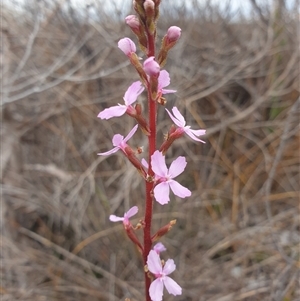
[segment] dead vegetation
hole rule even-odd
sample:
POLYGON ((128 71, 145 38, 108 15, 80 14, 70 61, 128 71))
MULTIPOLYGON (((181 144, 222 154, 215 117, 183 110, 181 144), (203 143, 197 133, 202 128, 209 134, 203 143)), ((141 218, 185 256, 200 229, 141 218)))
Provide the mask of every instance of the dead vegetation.
MULTIPOLYGON (((120 38, 131 35, 122 20, 112 19, 102 9, 100 4, 75 12, 67 1, 28 1, 25 12, 4 6, 2 12, 1 50, 2 102, 1 147, 2 204, 1 235, 1 292, 3 301, 28 300, 32 301, 53 300, 75 301, 118 300, 143 300, 143 279, 142 264, 135 249, 123 234, 122 226, 109 223, 109 213, 121 213, 131 205, 143 206, 143 183, 136 172, 120 154, 109 157, 97 157, 97 152, 110 149, 113 133, 127 133, 134 121, 124 117, 104 122, 95 117, 102 108, 120 101, 129 83, 138 78, 116 46, 120 38)), ((300 300, 299 275, 299 115, 299 48, 297 0, 294 9, 286 9, 284 1, 279 0, 266 7, 251 0, 251 16, 230 13, 208 4, 204 7, 194 4, 192 15, 183 7, 168 9, 168 1, 164 0, 160 36, 171 25, 178 25, 184 30, 180 42, 171 54, 166 67, 171 75, 171 88, 177 89, 177 95, 168 97, 167 107, 179 106, 193 128, 207 128, 206 145, 195 144, 187 138, 178 141, 167 155, 170 160, 180 154, 188 156, 188 170, 180 180, 194 192, 188 200, 172 199, 171 205, 164 207, 155 203, 154 227, 159 227, 176 218, 178 223, 162 241, 168 249, 168 257, 174 258, 178 268, 174 276, 185 290, 176 300, 195 301, 271 300, 282 301, 300 300)), ((171 123, 161 109, 158 116, 160 141, 171 123)), ((146 139, 139 133, 134 146, 144 145, 146 139)), ((164 300, 174 300, 170 295, 164 300)))

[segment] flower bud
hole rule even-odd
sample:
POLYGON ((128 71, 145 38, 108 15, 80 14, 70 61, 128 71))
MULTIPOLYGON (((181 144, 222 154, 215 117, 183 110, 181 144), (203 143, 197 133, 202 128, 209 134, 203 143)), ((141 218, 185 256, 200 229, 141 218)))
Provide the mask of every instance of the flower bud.
POLYGON ((152 17, 153 17, 154 14, 155 4, 153 1, 154 0, 145 0, 144 4, 143 4, 146 14, 147 18, 152 17))
POLYGON ((145 60, 143 65, 144 69, 145 72, 150 76, 158 77, 158 76, 160 72, 160 68, 159 64, 155 61, 155 57, 153 56, 145 60))
POLYGON ((169 43, 174 42, 175 42, 180 38, 181 34, 181 29, 179 27, 175 26, 172 26, 168 29, 167 34, 167 38, 169 43))
POLYGON ((127 24, 129 26, 134 33, 138 34, 140 30, 140 22, 137 16, 133 15, 130 15, 125 18, 126 25, 127 24))
POLYGON ((136 52, 136 46, 134 42, 131 39, 127 38, 122 38, 118 43, 118 48, 123 51, 124 54, 129 57, 131 56, 131 54, 136 52))
POLYGON ((153 1, 154 0, 145 0, 143 4, 144 9, 145 13, 145 23, 148 29, 148 31, 151 35, 155 35, 156 28, 155 23, 155 17, 156 13, 155 4, 153 1))
POLYGON ((142 0, 133 0, 133 6, 134 10, 135 10, 142 20, 145 20, 145 12, 143 6, 143 1, 145 0, 140 1, 142 0))
POLYGON ((158 55, 158 62, 162 68, 162 65, 163 67, 165 63, 167 58, 168 52, 176 43, 180 37, 181 35, 181 30, 179 27, 175 26, 171 26, 168 30, 166 35, 163 38, 161 48, 158 55))

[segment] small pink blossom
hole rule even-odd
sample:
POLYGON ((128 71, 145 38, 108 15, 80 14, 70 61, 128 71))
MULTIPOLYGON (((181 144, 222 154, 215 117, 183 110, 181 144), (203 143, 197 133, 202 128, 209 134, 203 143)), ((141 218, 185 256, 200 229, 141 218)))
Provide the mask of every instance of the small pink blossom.
POLYGON ((169 169, 167 167, 165 161, 165 157, 160 151, 155 151, 151 157, 152 169, 154 171, 155 175, 156 182, 158 183, 154 188, 153 193, 154 191, 154 196, 157 202, 158 202, 162 205, 166 204, 170 201, 169 197, 170 187, 174 194, 182 198, 191 196, 191 191, 174 180, 172 180, 183 172, 187 164, 185 157, 181 156, 172 162, 169 169))
POLYGON ((114 135, 112 141, 114 148, 109 151, 101 153, 98 153, 98 155, 109 155, 115 153, 121 149, 126 155, 126 150, 125 150, 128 146, 126 142, 132 137, 137 130, 138 129, 138 125, 136 125, 129 133, 125 138, 122 135, 118 134, 114 135))
POLYGON ((135 53, 136 51, 136 46, 134 42, 129 38, 128 39, 127 37, 120 40, 119 39, 118 45, 119 49, 121 49, 126 56, 130 57, 132 53, 135 53))
POLYGON ((166 251, 166 249, 164 245, 160 242, 156 244, 153 248, 154 251, 158 254, 159 254, 164 251, 166 251))
POLYGON ((136 81, 128 88, 123 98, 125 105, 118 104, 118 106, 114 106, 109 108, 104 109, 103 111, 99 113, 97 117, 103 119, 109 119, 113 117, 118 117, 123 115, 127 112, 135 114, 135 109, 131 106, 137 99, 138 96, 144 91, 144 87, 143 87, 141 82, 140 81, 136 81))
POLYGON ((168 29, 167 34, 167 38, 169 42, 175 42, 180 38, 181 34, 181 28, 180 28, 176 26, 172 26, 168 29))
POLYGON ((172 273, 176 269, 176 265, 172 259, 168 259, 163 266, 159 255, 153 250, 151 250, 148 255, 147 261, 147 265, 149 270, 156 278, 151 284, 149 290, 149 294, 152 301, 162 301, 163 294, 163 290, 164 286, 165 286, 169 294, 175 295, 182 295, 182 288, 171 278, 168 275, 172 273))
POLYGON ((169 74, 166 70, 162 70, 159 75, 158 80, 158 93, 161 95, 165 94, 174 93, 176 92, 176 90, 172 90, 164 89, 166 87, 170 85, 170 78, 169 74))
POLYGON ((201 136, 205 134, 206 132, 206 130, 194 130, 190 129, 191 126, 186 125, 186 122, 183 116, 176 107, 173 107, 172 111, 174 115, 167 109, 166 110, 170 117, 177 126, 184 132, 194 140, 197 141, 204 143, 205 143, 205 141, 198 139, 197 136, 201 136))
POLYGON ((136 206, 134 206, 131 208, 126 212, 125 213, 123 217, 119 217, 115 215, 110 215, 109 217, 110 221, 115 222, 123 221, 124 226, 128 226, 130 223, 129 218, 130 218, 136 214, 137 214, 138 210, 138 207, 136 206))
POLYGON ((145 73, 149 75, 150 76, 158 76, 160 73, 160 68, 159 64, 155 61, 155 57, 153 56, 152 56, 145 60, 143 65, 145 73))

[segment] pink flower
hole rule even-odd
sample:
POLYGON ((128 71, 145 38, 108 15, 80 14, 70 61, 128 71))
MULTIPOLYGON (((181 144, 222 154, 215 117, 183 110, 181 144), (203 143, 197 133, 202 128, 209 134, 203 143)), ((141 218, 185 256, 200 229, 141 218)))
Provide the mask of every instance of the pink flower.
POLYGON ((125 150, 128 146, 126 142, 132 137, 137 130, 138 126, 137 124, 129 133, 125 138, 121 135, 119 134, 114 135, 112 141, 112 142, 115 147, 109 151, 102 153, 98 153, 98 155, 109 155, 115 153, 120 149, 126 154, 126 150, 125 150))
POLYGON ((123 51, 126 56, 130 57, 132 53, 135 53, 136 51, 136 46, 134 42, 129 38, 122 38, 118 43, 118 47, 123 51))
POLYGON ((197 141, 204 143, 206 143, 195 136, 201 136, 205 134, 206 132, 206 130, 194 130, 190 129, 190 126, 186 125, 186 122, 183 116, 176 107, 173 107, 172 111, 174 115, 174 116, 170 113, 168 109, 166 109, 170 117, 176 125, 180 128, 182 132, 184 132, 194 140, 197 141))
POLYGON ((156 244, 153 248, 154 251, 158 254, 159 254, 164 251, 166 251, 166 249, 164 245, 160 242, 156 244))
POLYGON ((143 65, 145 73, 149 75, 150 76, 158 76, 160 73, 160 68, 159 64, 155 61, 155 57, 153 56, 152 56, 145 60, 143 65))
POLYGON ((180 28, 176 26, 172 26, 168 29, 167 34, 167 38, 169 43, 171 42, 175 42, 180 38, 181 34, 181 28, 180 28))
POLYGON ((169 170, 167 168, 165 161, 165 157, 160 151, 155 151, 153 155, 151 156, 152 168, 156 176, 155 178, 157 183, 153 190, 156 201, 163 205, 170 201, 169 197, 169 193, 170 187, 174 194, 182 198, 191 196, 191 191, 174 180, 173 179, 183 172, 185 168, 187 163, 185 157, 180 156, 175 160, 171 163, 169 170))
POLYGON ((172 93, 175 93, 176 91, 177 90, 173 90, 163 89, 166 87, 169 85, 170 85, 170 78, 169 74, 166 70, 162 70, 159 75, 158 80, 158 91, 160 95, 172 93))
POLYGON ((163 296, 163 291, 164 285, 169 293, 175 296, 182 294, 182 289, 174 280, 167 276, 173 272, 177 267, 172 259, 168 259, 163 266, 159 256, 153 249, 148 253, 147 264, 149 271, 157 278, 151 283, 149 291, 150 297, 152 301, 161 301, 163 296))
POLYGON ((141 82, 140 81, 136 81, 128 88, 123 98, 125 105, 118 104, 118 106, 114 106, 106 109, 99 113, 97 117, 101 118, 102 119, 109 119, 113 117, 117 117, 121 116, 126 113, 127 110, 130 113, 135 113, 135 109, 130 105, 132 104, 136 101, 138 96, 144 91, 144 87, 143 87, 141 82))
POLYGON ((134 206, 131 208, 126 212, 125 213, 123 217, 119 217, 115 215, 110 215, 109 217, 110 221, 115 222, 123 221, 124 226, 128 226, 130 223, 129 218, 130 218, 136 214, 137 214, 138 210, 138 207, 136 206, 134 206))

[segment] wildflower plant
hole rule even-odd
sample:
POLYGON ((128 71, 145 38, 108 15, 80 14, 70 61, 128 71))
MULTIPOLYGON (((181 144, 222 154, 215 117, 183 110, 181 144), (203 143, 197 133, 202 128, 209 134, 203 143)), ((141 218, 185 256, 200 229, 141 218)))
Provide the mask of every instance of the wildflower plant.
POLYGON ((152 224, 153 202, 157 201, 161 206, 170 202, 170 189, 177 197, 184 198, 191 196, 191 191, 182 185, 174 179, 183 172, 187 164, 185 157, 180 156, 173 161, 168 168, 166 164, 166 155, 173 142, 186 134, 196 142, 205 142, 197 138, 205 134, 205 130, 194 130, 188 125, 176 106, 172 108, 172 114, 168 109, 164 110, 174 123, 171 127, 161 146, 157 147, 156 143, 157 131, 157 109, 163 109, 167 102, 164 95, 177 92, 176 90, 166 89, 170 84, 170 77, 168 72, 162 69, 166 62, 169 50, 174 47, 181 35, 181 29, 176 26, 171 26, 163 38, 161 43, 160 50, 156 54, 156 26, 159 13, 159 7, 161 0, 133 0, 133 5, 136 15, 126 16, 125 21, 137 38, 139 47, 145 56, 144 61, 136 54, 137 48, 134 42, 127 36, 118 42, 119 49, 127 56, 137 73, 139 80, 130 85, 123 97, 124 103, 105 109, 98 114, 99 119, 109 119, 114 117, 129 118, 134 118, 137 123, 125 138, 120 134, 114 135, 112 141, 113 149, 97 154, 102 156, 111 155, 121 150, 125 156, 137 170, 144 181, 146 191, 144 216, 135 228, 131 223, 129 219, 140 211, 136 205, 131 208, 121 217, 110 215, 109 219, 113 222, 122 222, 127 235, 131 241, 135 244, 143 257, 145 280, 145 301, 162 301, 165 286, 167 293, 177 296, 182 294, 182 288, 169 276, 177 267, 171 258, 165 262, 160 259, 160 253, 167 250, 160 241, 153 247, 153 243, 169 232, 177 220, 173 220, 153 233, 152 224), (140 158, 143 148, 134 151, 127 143, 135 134, 139 127, 148 140, 146 159, 140 158), (143 113, 142 106, 138 102, 138 98, 146 89, 147 93, 147 104, 143 113), (142 229, 143 233, 143 241, 140 241, 135 232, 142 229))

